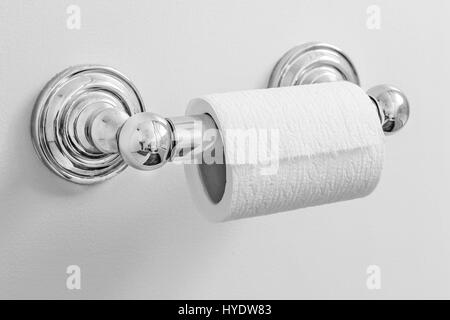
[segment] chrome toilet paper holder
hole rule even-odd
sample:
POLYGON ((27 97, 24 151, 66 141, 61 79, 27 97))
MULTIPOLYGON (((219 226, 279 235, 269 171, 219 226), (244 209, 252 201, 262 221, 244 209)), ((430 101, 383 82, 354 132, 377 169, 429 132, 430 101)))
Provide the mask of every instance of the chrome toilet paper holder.
MULTIPOLYGON (((35 104, 31 121, 31 131, 34 148, 42 161, 52 172, 69 181, 80 184, 93 184, 109 179, 124 170, 129 165, 140 170, 154 170, 175 159, 178 155, 193 152, 200 147, 193 138, 203 133, 194 124, 201 121, 203 130, 216 128, 213 119, 207 115, 186 116, 166 118, 150 112, 146 112, 142 98, 130 80, 113 68, 99 65, 80 65, 65 69, 48 82, 41 92, 35 104)), ((268 88, 338 81, 349 81, 359 85, 359 77, 351 60, 337 47, 324 43, 314 42, 296 46, 283 55, 274 68, 268 84, 268 88)), ((387 135, 396 132, 406 124, 409 116, 409 104, 407 98, 400 90, 388 85, 378 85, 366 91, 373 102, 383 130, 387 135)))

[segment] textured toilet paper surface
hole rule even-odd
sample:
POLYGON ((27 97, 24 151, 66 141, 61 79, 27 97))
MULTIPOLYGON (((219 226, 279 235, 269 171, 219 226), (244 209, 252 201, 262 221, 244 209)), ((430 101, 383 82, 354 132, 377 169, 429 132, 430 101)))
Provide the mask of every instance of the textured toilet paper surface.
POLYGON ((384 136, 376 108, 370 99, 360 87, 348 82, 331 83, 214 94, 192 100, 187 109, 187 114, 207 113, 213 117, 222 136, 225 160, 224 192, 220 201, 213 201, 206 189, 210 185, 205 183, 197 165, 185 165, 186 177, 195 202, 208 219, 214 221, 223 221, 292 210, 300 208, 362 197, 371 193, 379 181, 384 159, 384 136), (236 139, 247 140, 244 161, 236 161, 236 139))

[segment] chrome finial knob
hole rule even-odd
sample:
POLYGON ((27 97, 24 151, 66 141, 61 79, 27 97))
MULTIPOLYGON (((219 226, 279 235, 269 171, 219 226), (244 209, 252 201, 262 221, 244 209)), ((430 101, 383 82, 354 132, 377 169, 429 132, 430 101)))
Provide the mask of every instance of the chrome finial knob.
POLYGON ((137 169, 144 170, 153 170, 162 166, 170 159, 172 147, 172 131, 169 122, 165 119, 153 113, 147 112, 135 114, 124 123, 119 133, 118 140, 119 151, 121 156, 127 164, 137 169))
POLYGON ((383 131, 387 134, 391 134, 401 129, 407 123, 409 116, 409 103, 403 92, 393 86, 387 85, 378 85, 368 90, 367 93, 377 105, 382 123, 383 131))

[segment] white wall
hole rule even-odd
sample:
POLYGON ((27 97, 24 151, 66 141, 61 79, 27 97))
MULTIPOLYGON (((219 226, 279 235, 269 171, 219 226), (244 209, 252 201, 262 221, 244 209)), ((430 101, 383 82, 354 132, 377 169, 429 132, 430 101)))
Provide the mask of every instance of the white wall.
POLYGON ((431 298, 450 297, 450 208, 448 200, 450 159, 448 91, 450 44, 449 1, 429 1, 221 0, 99 1, 77 0, 71 1, 1 0, 0 5, 0 298, 431 298), (291 46, 312 40, 320 40, 338 45, 351 56, 357 66, 365 88, 385 82, 397 85, 407 93, 412 107, 411 119, 404 131, 388 139, 385 170, 377 190, 368 198, 271 216, 222 224, 209 224, 197 213, 189 195, 181 166, 169 165, 155 172, 139 172, 131 169, 104 184, 88 187, 73 185, 58 178, 43 166, 35 155, 29 135, 29 121, 35 98, 46 81, 67 66, 83 63, 99 63, 113 66, 129 76, 140 90, 150 110, 167 116, 183 114, 188 100, 201 94, 264 87, 274 63, 291 46), (73 292, 66 289, 66 266, 77 264, 82 268, 82 290, 73 292), (366 288, 366 267, 373 264, 380 265, 382 272, 382 290, 371 291, 366 288), (368 30, 366 8, 373 3, 381 7, 381 30, 368 30), (81 7, 81 30, 68 30, 66 9, 71 3, 81 7))

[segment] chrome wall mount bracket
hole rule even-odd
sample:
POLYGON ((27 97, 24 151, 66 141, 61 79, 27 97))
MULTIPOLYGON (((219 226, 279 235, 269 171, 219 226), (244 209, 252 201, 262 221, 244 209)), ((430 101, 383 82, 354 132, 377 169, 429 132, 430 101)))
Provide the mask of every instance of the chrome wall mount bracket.
POLYGON ((31 127, 33 143, 37 153, 46 166, 59 176, 75 183, 88 184, 102 181, 114 176, 126 168, 126 164, 118 153, 105 153, 99 150, 92 142, 93 128, 98 129, 107 122, 110 128, 119 128, 128 117, 137 113, 145 112, 144 104, 138 92, 132 83, 124 76, 113 68, 95 65, 82 65, 68 68, 55 76, 42 90, 37 100, 32 114, 31 127), (96 116, 101 115, 101 111, 107 111, 102 120, 96 116), (92 126, 95 117, 97 122, 92 126), (123 113, 128 116, 122 118, 123 113))
MULTIPOLYGON (((212 118, 205 114, 167 118, 146 111, 141 97, 137 90, 127 78, 113 68, 96 65, 82 65, 68 68, 54 77, 42 90, 36 102, 31 121, 31 128, 33 144, 41 160, 57 175, 71 182, 82 184, 91 184, 100 182, 115 176, 129 165, 139 170, 154 170, 184 154, 203 150, 202 142, 198 143, 198 136, 202 136, 203 132, 216 127, 212 118), (202 124, 202 132, 198 132, 198 121, 202 124)), ((350 81, 359 85, 359 79, 355 68, 351 61, 340 49, 328 44, 314 42, 301 45, 289 50, 279 61, 274 68, 269 81, 268 87, 276 87, 311 84, 335 81, 350 81)), ((378 113, 383 130, 387 135, 396 132, 406 124, 409 116, 409 104, 406 97, 400 90, 388 85, 379 85, 367 91, 378 113)))
POLYGON ((340 81, 349 81, 359 85, 360 83, 356 69, 351 61, 343 51, 333 45, 317 42, 311 42, 294 47, 283 55, 274 68, 270 77, 268 87, 278 87, 318 83, 340 81))

